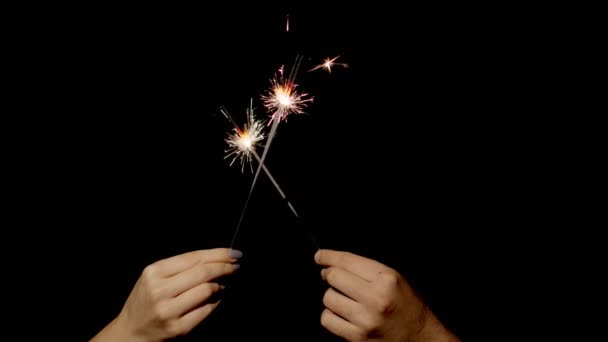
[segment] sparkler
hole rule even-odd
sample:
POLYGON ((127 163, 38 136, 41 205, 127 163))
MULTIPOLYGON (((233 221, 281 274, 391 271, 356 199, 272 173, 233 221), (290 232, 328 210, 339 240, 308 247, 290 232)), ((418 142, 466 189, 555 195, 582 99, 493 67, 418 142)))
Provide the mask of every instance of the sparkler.
MULTIPOLYGON (((265 144, 262 156, 258 157, 254 149, 246 149, 258 160, 258 165, 243 209, 236 228, 230 247, 232 248, 239 230, 258 178, 261 170, 265 168, 265 160, 277 129, 279 123, 292 113, 301 113, 308 102, 312 101, 311 97, 304 93, 299 93, 294 89, 296 88, 294 80, 302 60, 302 56, 298 55, 287 79, 283 79, 282 74, 280 78, 273 78, 271 81, 272 88, 267 94, 262 96, 265 106, 272 113, 270 122, 272 125, 265 144)), ((226 111, 222 111, 225 116, 235 124, 226 111)), ((291 204, 290 207, 296 216, 299 217, 291 204)), ((274 185, 278 188, 278 184, 274 185)), ((279 192, 284 196, 283 192, 279 192)))
POLYGON ((323 68, 324 69, 328 71, 328 73, 331 73, 331 68, 334 66, 341 66, 347 69, 348 65, 349 64, 343 63, 338 63, 334 62, 341 56, 337 56, 333 58, 326 58, 323 63, 316 66, 310 69, 309 72, 323 68))
MULTIPOLYGON (((248 122, 242 130, 239 127, 235 122, 225 107, 220 108, 221 113, 233 124, 235 133, 230 135, 225 141, 232 147, 226 152, 230 152, 225 158, 237 153, 243 163, 249 163, 251 166, 251 157, 253 156, 259 164, 261 160, 255 149, 257 145, 257 142, 263 139, 263 134, 255 130, 251 134, 247 131, 249 127, 262 128, 262 123, 253 118, 253 114, 252 101, 250 107, 247 111, 247 118, 248 122)), ((262 165, 262 168, 271 181, 282 198, 286 201, 288 206, 296 218, 300 217, 292 204, 288 199, 276 180, 272 175, 266 165, 262 165)), ((233 160, 237 158, 236 155, 233 160)))
POLYGON ((279 122, 291 113, 301 111, 304 107, 306 102, 312 101, 312 98, 308 99, 302 94, 295 93, 294 86, 295 77, 302 60, 302 56, 298 55, 287 79, 281 83, 276 83, 276 78, 271 81, 273 85, 268 95, 262 97, 265 104, 268 109, 274 112, 269 123, 273 122, 270 131, 251 186, 249 196, 250 197, 256 183, 259 173, 267 155, 278 126, 279 122), (280 88, 275 88, 277 84, 280 88), (274 94, 273 96, 269 94, 274 94))
MULTIPOLYGON (((295 209, 292 203, 287 198, 285 194, 266 166, 266 165, 262 163, 260 158, 255 149, 258 139, 255 143, 249 144, 247 141, 247 136, 243 134, 244 130, 241 130, 225 107, 221 107, 220 112, 233 124, 236 134, 230 136, 226 141, 239 138, 244 142, 235 145, 241 149, 243 154, 250 155, 254 157, 271 181, 282 198, 287 204, 294 216, 301 222, 302 220, 300 216, 295 209)), ((250 197, 248 197, 245 207, 242 212, 239 220, 239 224, 235 232, 230 246, 233 246, 248 203, 250 197)), ((251 121, 259 123, 259 122, 252 119, 253 113, 252 103, 251 101, 249 110, 247 113, 249 127, 252 127, 250 119, 251 121)), ((320 245, 312 233, 307 230, 305 230, 311 240, 318 250, 320 249, 320 245)), ((250 160, 250 158, 246 158, 241 161, 250 160)))
MULTIPOLYGON (((249 108, 246 112, 246 122, 242 128, 235 122, 225 107, 221 106, 220 111, 233 125, 233 132, 229 134, 226 140, 228 147, 225 159, 232 158, 230 163, 231 167, 238 158, 241 164, 241 172, 244 172, 245 164, 249 164, 251 171, 253 171, 252 164, 253 157, 258 163, 250 188, 229 248, 233 247, 261 170, 263 170, 297 219, 302 222, 292 203, 288 200, 285 194, 266 166, 265 161, 277 130, 279 123, 286 120, 290 114, 302 114, 307 105, 314 100, 309 94, 298 90, 295 78, 302 61, 302 56, 298 55, 287 78, 283 77, 285 70, 283 65, 278 70, 278 75, 270 79, 271 87, 261 97, 264 107, 270 112, 270 118, 267 125, 256 119, 253 114, 253 98, 249 108), (266 125, 270 127, 261 157, 257 154, 256 149, 265 137, 263 130, 266 125)), ((326 58, 323 63, 315 66, 307 71, 314 71, 320 69, 324 69, 331 73, 332 67, 339 66, 347 68, 348 64, 335 62, 340 56, 326 58)), ((315 246, 320 250, 320 246, 310 231, 306 230, 315 246)), ((287 13, 285 31, 290 32, 290 15, 287 13)))

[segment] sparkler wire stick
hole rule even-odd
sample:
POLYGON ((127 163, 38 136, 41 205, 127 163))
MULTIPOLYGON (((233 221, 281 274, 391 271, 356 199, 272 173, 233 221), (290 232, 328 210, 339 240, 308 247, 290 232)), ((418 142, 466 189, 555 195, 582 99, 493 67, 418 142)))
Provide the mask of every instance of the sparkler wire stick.
MULTIPOLYGON (((258 162, 258 166, 255 173, 253 181, 243 209, 240 216, 236 229, 231 242, 230 247, 232 249, 240 228, 243 219, 257 181, 260 172, 262 168, 278 126, 280 119, 282 115, 282 111, 288 110, 282 107, 277 108, 276 119, 274 120, 269 134, 261 157, 258 162)), ((303 58, 301 55, 297 55, 295 60, 294 65, 290 72, 288 80, 288 84, 292 85, 298 70, 300 64, 303 58)))
MULTIPOLYGON (((263 169, 273 184, 294 215, 302 224, 304 226, 302 218, 298 215, 294 207, 290 201, 289 201, 284 193, 281 189, 277 182, 271 174, 265 164, 261 164, 263 169)), ((308 235, 312 242, 319 251, 320 249, 320 244, 312 233, 308 229, 304 229, 308 235)), ((261 160, 258 154, 252 149, 252 153, 258 162, 262 161, 261 160)))
POLYGON ((271 174, 266 166, 267 165, 262 164, 259 155, 254 151, 252 151, 253 156, 255 157, 259 164, 261 164, 263 169, 281 196, 287 203, 288 206, 296 218, 300 218, 292 204, 287 198, 283 191, 281 189, 277 182, 271 174))
MULTIPOLYGON (((265 164, 261 164, 263 169, 273 184, 294 215, 302 224, 304 226, 302 218, 298 215, 294 207, 290 201, 289 201, 284 193, 281 189, 277 182, 271 174, 265 164)), ((304 229, 308 235, 312 242, 319 251, 320 249, 320 244, 312 233, 308 229, 304 229)), ((251 152, 258 162, 262 161, 261 160, 258 154, 253 149, 251 152)))

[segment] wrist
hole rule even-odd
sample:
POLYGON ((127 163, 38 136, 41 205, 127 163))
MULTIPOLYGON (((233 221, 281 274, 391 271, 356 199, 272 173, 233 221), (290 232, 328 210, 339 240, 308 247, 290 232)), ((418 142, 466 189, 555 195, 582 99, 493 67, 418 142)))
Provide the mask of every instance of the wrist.
POLYGON ((128 318, 126 313, 123 311, 110 323, 114 332, 114 337, 116 341, 141 342, 162 342, 162 340, 155 340, 138 333, 133 327, 128 318))
POLYGON ((428 308, 425 308, 422 317, 422 325, 419 331, 410 341, 413 342, 460 342, 459 338, 450 332, 428 308))
POLYGON ((135 333, 131 328, 128 320, 122 312, 108 324, 94 337, 88 342, 123 342, 121 341, 130 342, 161 342, 159 341, 153 341, 135 333))

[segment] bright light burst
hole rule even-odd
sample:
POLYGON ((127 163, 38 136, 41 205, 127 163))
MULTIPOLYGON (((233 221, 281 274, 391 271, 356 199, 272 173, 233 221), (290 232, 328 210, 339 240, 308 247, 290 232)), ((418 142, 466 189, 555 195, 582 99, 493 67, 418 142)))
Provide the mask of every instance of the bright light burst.
POLYGON ((281 121, 286 119, 287 116, 293 113, 297 114, 301 114, 308 103, 314 99, 306 93, 296 91, 297 85, 292 81, 283 79, 281 71, 281 76, 272 79, 270 90, 264 95, 262 95, 262 100, 266 108, 272 113, 271 118, 269 123, 275 120, 281 121))
POLYGON ((334 66, 341 66, 347 69, 348 65, 349 64, 343 63, 338 63, 334 62, 341 56, 337 56, 333 58, 326 58, 323 63, 316 66, 309 70, 309 72, 312 71, 317 70, 322 68, 328 71, 328 73, 331 73, 331 68, 334 66))
POLYGON ((253 170, 251 163, 253 154, 255 154, 255 149, 259 142, 265 138, 263 131, 264 124, 260 121, 255 119, 252 108, 247 110, 247 121, 242 130, 235 126, 232 133, 225 139, 229 147, 226 151, 228 153, 225 158, 233 157, 230 165, 232 165, 236 159, 240 159, 241 163, 241 170, 243 173, 245 164, 248 163, 252 172, 253 170))

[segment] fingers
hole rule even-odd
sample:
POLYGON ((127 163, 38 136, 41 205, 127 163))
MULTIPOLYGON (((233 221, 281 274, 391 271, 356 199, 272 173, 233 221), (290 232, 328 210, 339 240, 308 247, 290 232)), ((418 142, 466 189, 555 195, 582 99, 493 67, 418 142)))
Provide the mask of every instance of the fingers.
POLYGON ((358 276, 355 275, 343 269, 336 267, 329 267, 321 271, 322 276, 328 283, 330 285, 354 300, 360 302, 365 302, 369 299, 372 287, 371 283, 358 276))
POLYGON ((331 288, 329 288, 325 293, 323 300, 325 307, 348 321, 358 326, 364 326, 365 322, 364 321, 365 309, 361 304, 343 295, 331 288))
POLYGON ((352 323, 345 320, 334 313, 328 309, 325 309, 321 315, 321 325, 332 333, 336 335, 344 338, 349 341, 363 341, 366 337, 362 329, 358 327, 352 323))
POLYGON ((216 309, 220 302, 210 303, 197 308, 189 312, 182 317, 178 320, 174 321, 174 323, 170 325, 170 336, 177 336, 184 335, 188 333, 196 326, 206 318, 216 309))
POLYGON ((201 250, 181 254, 176 256, 161 260, 151 265, 150 268, 161 277, 169 277, 184 271, 192 267, 200 262, 204 263, 215 262, 234 262, 240 256, 235 254, 236 258, 229 255, 232 250, 225 248, 215 248, 217 249, 201 250))
POLYGON ((191 311, 182 317, 180 320, 185 327, 189 327, 191 331, 191 329, 197 325, 206 318, 217 308, 220 303, 220 301, 214 303, 210 303, 191 311))
POLYGON ((175 317, 180 317, 186 314, 190 311, 200 306, 210 299, 215 293, 219 292, 222 288, 218 283, 203 283, 179 295, 170 302, 170 308, 166 309, 175 317))
POLYGON ((168 296, 173 297, 179 295, 199 285, 216 279, 223 276, 233 273, 238 267, 238 265, 221 262, 217 262, 215 263, 199 263, 184 272, 177 274, 168 279, 168 296))
POLYGON ((347 252, 322 249, 315 254, 315 260, 319 265, 328 266, 335 266, 346 270, 368 281, 373 281, 379 273, 388 269, 388 267, 376 261, 366 258, 347 252))

